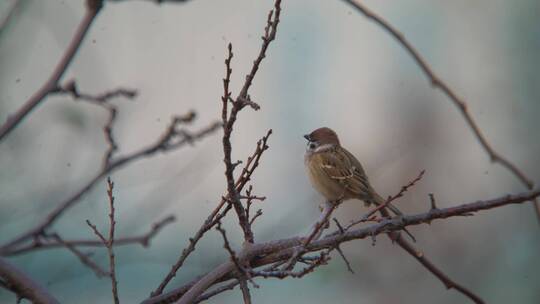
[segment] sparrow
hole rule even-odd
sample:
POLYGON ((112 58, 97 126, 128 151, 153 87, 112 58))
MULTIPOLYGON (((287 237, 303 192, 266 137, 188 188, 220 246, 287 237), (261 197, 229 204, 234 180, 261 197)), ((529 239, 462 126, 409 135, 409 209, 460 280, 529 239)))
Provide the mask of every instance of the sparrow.
MULTIPOLYGON (((363 201, 366 206, 384 204, 385 200, 376 192, 369 182, 368 178, 362 166, 355 156, 342 146, 336 133, 331 128, 323 127, 303 136, 308 141, 304 159, 309 178, 315 190, 323 196, 329 201, 335 203, 351 199, 358 199, 363 201)), ((396 215, 402 215, 401 211, 389 203, 386 207, 396 215)))

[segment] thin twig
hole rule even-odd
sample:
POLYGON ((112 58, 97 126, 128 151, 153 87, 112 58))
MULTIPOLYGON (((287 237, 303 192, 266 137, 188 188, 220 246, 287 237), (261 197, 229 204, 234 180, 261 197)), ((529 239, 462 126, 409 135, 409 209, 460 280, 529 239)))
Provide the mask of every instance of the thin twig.
POLYGON ((281 10, 281 0, 276 0, 274 4, 274 9, 269 12, 265 29, 262 38, 263 42, 257 58, 254 61, 250 73, 246 75, 245 81, 236 100, 232 100, 229 85, 231 72, 230 63, 233 55, 232 50, 232 46, 229 42, 228 49, 228 56, 225 61, 226 67, 226 76, 224 80, 224 94, 221 99, 223 105, 222 114, 223 130, 224 132, 222 141, 223 145, 225 169, 225 174, 227 182, 228 196, 229 202, 233 207, 237 215, 240 226, 244 234, 244 240, 250 243, 254 243, 254 236, 249 224, 249 220, 239 198, 239 194, 234 186, 234 167, 231 157, 232 152, 231 137, 238 113, 247 105, 257 111, 261 107, 253 101, 248 93, 250 87, 262 61, 266 57, 266 52, 270 44, 275 38, 281 10), (229 101, 233 104, 229 114, 227 108, 229 101))
POLYGON ((306 247, 314 240, 318 239, 321 234, 325 228, 328 224, 329 219, 332 213, 339 204, 339 202, 332 202, 326 201, 323 209, 318 220, 315 222, 306 236, 305 240, 302 247, 299 247, 297 251, 282 268, 283 271, 292 271, 295 265, 298 260, 306 251, 306 247))
MULTIPOLYGON (((336 249, 344 261, 347 267, 348 271, 354 274, 354 270, 352 268, 350 263, 343 252, 340 246, 336 246, 336 249)), ((338 228, 340 233, 342 234, 346 231, 341 224, 336 218, 333 218, 333 220, 338 228)))
MULTIPOLYGON (((156 289, 151 293, 150 297, 155 297, 163 293, 163 291, 169 282, 175 277, 177 272, 183 265, 188 256, 195 250, 195 246, 205 233, 214 227, 220 219, 226 215, 232 206, 228 205, 221 211, 226 202, 226 198, 222 198, 219 204, 214 209, 193 237, 189 238, 189 245, 183 249, 178 259, 156 289)), ((251 179, 254 172, 258 167, 260 159, 265 151, 269 148, 268 144, 268 140, 273 130, 269 130, 265 136, 257 142, 257 145, 252 155, 248 157, 240 175, 236 181, 235 185, 237 192, 241 192, 245 186, 251 179)))
POLYGON ((359 219, 351 222, 348 226, 343 229, 347 230, 356 225, 370 220, 375 213, 381 210, 386 208, 389 204, 398 198, 402 197, 405 192, 410 188, 416 184, 420 180, 421 180, 426 170, 421 170, 418 176, 402 187, 398 193, 393 196, 391 196, 382 204, 377 206, 371 210, 359 219))
MULTIPOLYGON (((398 41, 411 56, 424 73, 429 80, 432 86, 441 90, 454 104, 459 110, 478 141, 489 157, 491 162, 500 164, 511 172, 529 189, 533 189, 534 185, 533 181, 513 163, 494 150, 485 137, 470 113, 465 100, 461 98, 439 77, 435 74, 433 70, 412 44, 399 31, 383 18, 372 11, 362 4, 354 0, 343 0, 365 16, 373 21, 398 41)), ((537 217, 540 224, 540 208, 536 199, 532 201, 537 217)))
POLYGON ((435 197, 433 193, 429 193, 430 202, 431 210, 435 210, 438 209, 436 205, 436 202, 435 197))
POLYGON ((114 199, 113 192, 114 184, 109 177, 107 180, 108 189, 107 187, 107 194, 109 199, 110 207, 109 220, 110 218, 109 232, 109 236, 107 244, 107 249, 109 257, 110 273, 112 288, 112 292, 115 304, 119 304, 118 289, 118 282, 116 277, 115 264, 115 256, 113 248, 114 244, 114 237, 116 221, 115 220, 115 216, 114 199))
MULTIPOLYGON (((399 233, 391 231, 386 235, 394 242, 395 242, 408 253, 412 256, 424 266, 429 271, 433 274, 444 284, 447 289, 455 289, 471 299, 474 302, 478 304, 484 304, 483 300, 472 292, 452 279, 440 269, 436 266, 420 251, 407 241, 401 237, 399 233)), ((384 217, 389 217, 389 213, 387 209, 382 209, 378 212, 384 217)), ((429 212, 434 212, 434 209, 430 209, 429 212)), ((466 214, 468 215, 471 213, 463 213, 462 215, 466 214)))
POLYGON ((87 225, 89 226, 102 242, 106 248, 108 253, 109 259, 109 272, 108 274, 111 280, 113 298, 115 304, 119 304, 118 289, 118 282, 116 277, 115 264, 115 256, 113 248, 114 244, 114 235, 116 222, 115 217, 114 199, 113 192, 114 184, 109 177, 107 180, 107 193, 109 204, 110 211, 109 216, 110 223, 109 224, 109 233, 108 238, 105 238, 102 233, 100 233, 96 226, 88 220, 86 220, 87 225))
POLYGON ((60 94, 69 94, 76 100, 80 100, 97 105, 108 111, 109 115, 108 119, 103 129, 108 148, 103 159, 102 168, 108 167, 112 161, 112 156, 118 149, 118 145, 115 140, 113 134, 113 126, 116 120, 117 114, 117 108, 109 102, 112 99, 118 97, 124 97, 129 99, 133 99, 138 95, 136 90, 120 88, 102 93, 97 95, 88 94, 79 92, 75 81, 71 80, 65 84, 54 89, 51 93, 60 94))
POLYGON ((336 250, 337 250, 339 254, 342 258, 346 265, 349 272, 353 274, 355 273, 351 266, 350 262, 349 261, 343 252, 340 246, 336 246, 336 250))
POLYGON ((415 249, 414 246, 404 239, 398 234, 394 233, 391 237, 398 245, 409 253, 413 257, 418 261, 444 284, 447 289, 454 289, 458 291, 466 296, 471 299, 474 303, 481 304, 485 303, 481 298, 468 289, 453 280, 441 270, 430 261, 423 253, 415 249))
POLYGON ((252 280, 248 271, 241 263, 238 259, 235 252, 232 248, 226 234, 226 231, 222 228, 220 220, 218 221, 216 226, 216 230, 219 231, 222 236, 224 243, 224 248, 226 249, 230 256, 237 269, 238 275, 238 279, 242 293, 243 297, 244 303, 248 304, 251 303, 251 296, 249 288, 247 284, 248 279, 254 284, 255 284, 252 280))

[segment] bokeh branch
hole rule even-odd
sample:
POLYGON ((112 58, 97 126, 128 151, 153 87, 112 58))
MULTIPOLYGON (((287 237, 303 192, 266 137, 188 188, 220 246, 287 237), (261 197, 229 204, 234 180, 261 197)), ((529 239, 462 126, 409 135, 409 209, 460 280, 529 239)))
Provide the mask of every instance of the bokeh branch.
POLYGON ((78 190, 75 194, 63 201, 40 222, 30 229, 0 247, 0 256, 5 252, 16 251, 18 246, 26 242, 31 242, 34 238, 44 234, 49 227, 65 212, 79 202, 83 196, 89 192, 102 178, 111 174, 117 170, 137 160, 154 155, 159 152, 167 152, 202 139, 216 131, 222 125, 216 122, 195 132, 192 132, 179 127, 184 124, 193 121, 195 114, 191 112, 183 116, 173 117, 172 121, 162 136, 152 144, 139 150, 124 156, 118 157, 114 160, 105 168, 98 172, 88 183, 78 190))
POLYGON ((18 299, 27 299, 37 304, 56 304, 60 302, 53 296, 42 286, 27 275, 15 266, 10 263, 4 258, 0 257, 0 277, 3 281, 0 287, 4 287, 16 293, 18 299))
MULTIPOLYGON (((428 78, 432 86, 441 90, 454 104, 459 110, 478 141, 490 158, 491 162, 500 164, 511 172, 529 189, 534 189, 534 182, 520 169, 516 165, 494 150, 486 138, 468 110, 467 103, 452 90, 433 70, 412 44, 405 38, 406 37, 382 17, 378 15, 362 4, 355 0, 343 0, 369 19, 373 21, 398 41, 414 60, 428 78)), ((535 210, 538 222, 540 223, 540 207, 537 200, 533 200, 532 203, 535 210)))
POLYGON ((10 115, 4 124, 0 126, 0 143, 20 122, 50 94, 55 92, 59 85, 58 84, 70 64, 75 56, 84 38, 88 32, 90 27, 101 9, 103 4, 101 0, 86 0, 86 12, 81 22, 75 31, 74 35, 65 52, 47 81, 46 81, 44 85, 27 100, 19 110, 12 115, 10 115))
MULTIPOLYGON (((11 251, 2 252, 2 255, 7 256, 17 255, 40 250, 52 249, 62 247, 67 247, 69 246, 74 248, 81 247, 101 247, 104 245, 101 241, 86 239, 88 240, 67 240, 63 239, 59 240, 54 237, 55 233, 50 235, 45 235, 33 239, 32 243, 20 247, 15 250, 11 251)), ((139 244, 144 247, 148 247, 152 238, 153 238, 167 225, 175 221, 175 217, 171 215, 153 224, 152 225, 150 230, 144 234, 137 236, 132 236, 116 238, 114 244, 115 247, 126 245, 139 244)))
POLYGON ((118 111, 116 107, 109 102, 112 99, 118 97, 124 97, 130 99, 137 97, 137 91, 132 89, 119 88, 96 95, 79 92, 76 82, 72 80, 63 85, 56 88, 50 93, 59 94, 70 94, 75 100, 79 100, 91 103, 99 106, 105 109, 109 115, 108 119, 103 129, 108 148, 103 159, 102 168, 105 168, 110 165, 113 155, 118 149, 118 145, 113 136, 113 126, 116 120, 118 111))

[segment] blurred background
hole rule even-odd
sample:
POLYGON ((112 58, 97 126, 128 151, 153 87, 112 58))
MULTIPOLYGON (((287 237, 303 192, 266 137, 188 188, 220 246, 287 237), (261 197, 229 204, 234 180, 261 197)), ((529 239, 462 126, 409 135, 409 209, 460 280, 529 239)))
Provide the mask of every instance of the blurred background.
MULTIPOLYGON (((324 125, 336 130, 344 144, 361 160, 375 188, 384 196, 395 194, 424 168, 424 179, 395 204, 407 213, 425 212, 429 207, 428 193, 434 193, 440 208, 521 191, 525 189, 504 167, 492 165, 454 105, 430 84, 406 52, 389 35, 341 1, 285 0, 276 41, 272 44, 251 89, 251 97, 261 105, 261 111, 243 110, 233 136, 233 159, 244 159, 253 151, 256 142, 270 127, 274 132, 269 141, 270 147, 253 179, 254 193, 268 197, 254 229, 259 242, 302 234, 318 216, 319 197, 310 186, 303 167, 305 141, 301 135, 324 125)), ((194 129, 219 119, 227 42, 233 43, 232 88, 235 97, 260 47, 262 30, 272 1, 235 0, 229 1, 194 0, 183 4, 156 5, 147 1, 106 2, 63 80, 76 79, 80 92, 97 93, 124 86, 140 91, 136 100, 114 99, 120 111, 114 133, 120 146, 119 154, 128 153, 153 142, 163 131, 173 115, 195 110, 199 113, 194 129)), ((417 48, 434 69, 468 103, 470 111, 495 149, 519 166, 536 183, 540 182, 540 1, 534 0, 504 1, 369 1, 362 2, 394 24, 417 48)), ((179 220, 161 232, 147 249, 136 245, 116 248, 120 299, 131 304, 146 298, 166 274, 188 241, 226 190, 220 132, 190 147, 139 161, 114 173, 118 237, 147 232, 152 223, 171 213, 179 220)), ((100 108, 65 97, 52 96, 39 107, 0 144, 0 244, 30 227, 91 179, 99 169, 106 146, 102 132, 108 114, 100 108)), ((450 219, 410 228, 418 240, 417 246, 452 278, 479 294, 488 303, 540 303, 540 230, 530 203, 481 212, 472 217, 450 219)), ((381 236, 373 247, 370 240, 352 242, 342 246, 356 273, 348 273, 342 260, 335 255, 330 264, 299 280, 258 280, 261 289, 251 289, 255 303, 468 303, 468 299, 444 286, 407 254, 381 236)), ((49 77, 84 13, 84 1, 2 0, 0 6, 0 121, 4 121, 49 77)), ((9 259, 66 303, 111 303, 109 280, 99 279, 69 252, 61 249, 24 254, 9 259)), ((104 180, 52 227, 66 239, 95 238, 84 222, 88 218, 104 230, 109 222, 104 180)), ((219 233, 212 231, 204 238, 170 286, 176 287, 227 259, 219 233)), ((367 211, 359 201, 348 201, 335 215, 344 224, 367 211)), ((210 303, 239 303, 242 295, 235 289, 213 299, 210 303)), ((234 218, 225 224, 237 247, 242 239, 234 218)), ((106 267, 106 251, 94 250, 94 259, 106 267)), ((16 297, 0 288, 0 302, 14 302, 16 297)))

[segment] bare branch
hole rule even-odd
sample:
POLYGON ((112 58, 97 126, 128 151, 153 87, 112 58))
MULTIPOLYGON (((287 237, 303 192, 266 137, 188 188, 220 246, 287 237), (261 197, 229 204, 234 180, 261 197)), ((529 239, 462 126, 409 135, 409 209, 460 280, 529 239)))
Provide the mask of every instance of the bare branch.
POLYGON ((51 93, 58 94, 69 94, 76 100, 80 100, 97 105, 108 111, 109 117, 103 129, 108 148, 103 159, 103 168, 105 168, 111 164, 113 154, 118 150, 118 145, 113 136, 113 126, 117 116, 117 108, 109 102, 112 99, 118 97, 124 97, 129 99, 133 99, 138 95, 136 90, 120 88, 96 95, 93 95, 84 93, 80 93, 74 80, 71 80, 65 84, 54 89, 51 93))
POLYGON ((234 289, 235 286, 239 284, 238 280, 233 281, 233 282, 226 284, 211 291, 203 294, 199 297, 196 299, 195 303, 199 303, 209 299, 210 298, 216 295, 225 291, 234 289))
MULTIPOLYGON (((412 44, 395 28, 387 21, 357 1, 353 0, 343 0, 365 16, 374 22, 398 41, 399 44, 408 52, 430 81, 432 86, 441 90, 454 104, 459 110, 478 141, 489 157, 491 162, 500 164, 511 172, 529 189, 533 189, 534 185, 533 181, 513 163, 494 150, 485 137, 470 113, 469 113, 466 102, 461 98, 439 77, 435 74, 433 70, 412 44)), ((537 201, 532 201, 537 217, 540 224, 540 208, 537 201)))
MULTIPOLYGON (((412 180, 407 184, 403 186, 399 192, 393 196, 390 196, 385 202, 385 203, 375 207, 359 219, 351 222, 348 226, 343 229, 347 230, 356 225, 370 220, 375 213, 384 209, 392 202, 398 198, 402 197, 405 192, 410 188, 416 184, 423 176, 425 172, 423 169, 416 178, 412 180)), ((412 238, 414 241, 414 237, 409 234, 412 238)))
MULTIPOLYGON (((161 294, 169 282, 176 276, 176 272, 180 269, 189 255, 193 252, 198 241, 203 237, 206 232, 214 227, 220 219, 226 215, 232 206, 228 205, 221 211, 226 202, 226 198, 222 198, 220 202, 207 218, 203 224, 199 229, 194 236, 189 239, 189 244, 181 253, 178 259, 158 287, 151 293, 151 297, 155 297, 161 294)), ((269 147, 267 144, 269 138, 272 133, 270 129, 264 137, 257 142, 256 148, 252 155, 247 159, 240 175, 235 182, 235 186, 239 194, 251 179, 251 177, 259 164, 259 161, 263 154, 269 147)))
MULTIPOLYGON (((425 224, 437 219, 443 219, 500 207, 512 204, 521 204, 540 196, 540 188, 518 194, 504 196, 493 199, 458 205, 454 207, 431 210, 425 213, 392 218, 384 218, 379 222, 366 227, 347 231, 343 234, 339 231, 330 234, 320 239, 312 241, 306 248, 307 252, 314 252, 325 249, 332 248, 343 243, 357 239, 371 238, 382 233, 397 232, 408 226, 425 224)), ((255 243, 236 254, 240 261, 248 261, 253 269, 281 261, 288 261, 298 249, 305 242, 307 238, 297 237, 275 240, 264 243, 255 243)), ((235 269, 234 263, 230 261, 222 264, 210 272, 188 283, 165 294, 145 300, 143 304, 160 303, 166 303, 180 299, 185 303, 200 290, 204 290, 216 283, 223 282, 235 278, 232 273, 235 269)))
POLYGON ((116 225, 115 216, 114 199, 113 192, 114 184, 109 177, 107 180, 108 187, 107 188, 107 193, 109 200, 110 210, 109 217, 110 221, 109 230, 109 237, 106 245, 109 257, 110 273, 114 303, 117 304, 119 303, 118 290, 118 282, 116 277, 115 264, 115 256, 113 248, 114 243, 115 223, 116 225))
POLYGON ((319 220, 314 223, 306 237, 302 247, 298 249, 295 253, 286 264, 282 267, 283 271, 292 271, 296 263, 302 254, 306 252, 306 247, 310 244, 312 240, 318 239, 323 231, 328 225, 329 219, 332 213, 339 204, 341 202, 332 202, 326 201, 320 216, 319 220))
MULTIPOLYGON (((66 240, 62 239, 62 243, 55 240, 48 239, 48 235, 44 235, 43 238, 35 238, 33 242, 27 246, 17 248, 17 250, 2 252, 2 255, 9 256, 27 253, 33 251, 57 248, 69 246, 74 247, 100 247, 104 246, 102 242, 97 240, 66 240)), ((115 239, 114 246, 116 247, 124 245, 140 244, 144 247, 148 247, 152 238, 156 236, 161 230, 165 226, 175 221, 175 217, 171 215, 153 224, 152 225, 151 230, 144 234, 139 236, 124 237, 115 239)))
POLYGON ((255 284, 252 280, 248 272, 238 259, 235 252, 232 248, 228 239, 225 231, 222 227, 220 221, 218 221, 216 226, 216 230, 219 231, 222 236, 224 243, 224 247, 230 255, 231 259, 235 265, 238 273, 238 281, 240 285, 240 289, 241 289, 244 301, 245 304, 251 303, 251 297, 249 287, 247 286, 247 282, 248 278, 253 284, 255 284))
POLYGON ((223 104, 222 114, 223 130, 223 145, 225 169, 225 174, 227 182, 228 197, 237 215, 239 222, 244 234, 244 238, 246 242, 253 243, 254 239, 253 233, 250 228, 249 221, 245 210, 240 201, 239 194, 234 185, 234 168, 231 157, 232 152, 232 148, 230 140, 234 125, 238 114, 245 106, 249 106, 256 110, 260 109, 260 106, 252 101, 248 93, 249 89, 262 61, 266 55, 267 48, 275 38, 281 10, 280 4, 281 0, 275 0, 274 9, 269 12, 267 23, 262 39, 263 41, 261 48, 257 57, 254 61, 251 71, 246 77, 244 84, 236 100, 232 100, 229 85, 231 72, 230 63, 233 55, 232 50, 232 46, 229 42, 228 49, 229 55, 225 61, 226 67, 226 76, 224 80, 224 94, 221 99, 223 104), (227 109, 229 100, 232 102, 232 107, 229 115, 227 116, 228 111, 227 109))
POLYGON ((431 206, 431 209, 434 210, 438 209, 436 205, 436 202, 435 197, 433 193, 429 193, 430 202, 431 206))
POLYGON ((11 290, 15 292, 19 298, 25 298, 37 304, 56 304, 60 302, 50 294, 47 290, 5 259, 0 256, 0 276, 3 280, 3 283, 11 290))
POLYGON ((30 97, 17 112, 8 117, 7 121, 2 125, 0 127, 0 142, 35 108, 51 93, 58 87, 58 83, 72 61, 80 46, 90 27, 103 5, 102 0, 86 0, 86 12, 64 54, 60 60, 49 78, 41 88, 30 97))
POLYGON ((62 86, 58 86, 53 89, 50 94, 69 94, 73 99, 78 100, 89 102, 95 104, 102 105, 108 103, 112 99, 119 97, 124 97, 128 99, 132 99, 136 97, 138 93, 137 90, 124 88, 119 88, 105 92, 100 94, 94 95, 86 93, 81 93, 78 89, 78 87, 75 80, 70 80, 62 86))
POLYGON ((474 303, 481 304, 485 303, 481 298, 468 289, 453 280, 441 270, 430 261, 422 252, 417 250, 408 242, 404 239, 398 234, 389 235, 391 239, 398 243, 398 245, 408 252, 408 253, 418 261, 444 284, 447 289, 454 289, 458 291, 466 296, 471 299, 474 303))
POLYGON ((114 235, 116 222, 115 217, 114 199, 113 192, 114 184, 109 177, 107 180, 107 194, 109 202, 109 206, 110 210, 109 217, 110 222, 109 225, 109 234, 107 239, 100 233, 96 226, 92 224, 88 219, 86 222, 102 242, 106 248, 108 253, 109 259, 109 271, 108 275, 111 280, 113 298, 115 304, 119 303, 116 274, 115 267, 115 256, 113 248, 114 242, 114 235))
POLYGON ((258 56, 255 60, 253 64, 252 68, 250 72, 246 77, 245 82, 241 90, 237 100, 246 104, 246 101, 251 101, 248 95, 249 89, 262 61, 266 57, 266 52, 271 42, 275 39, 277 31, 277 27, 279 23, 280 19, 281 9, 281 0, 276 0, 274 4, 274 9, 269 12, 265 29, 264 34, 261 38, 262 38, 263 42, 258 56))
POLYGON ((180 148, 186 144, 190 144, 205 137, 210 134, 216 131, 222 124, 216 122, 194 133, 189 132, 183 129, 177 130, 178 125, 185 122, 186 118, 194 116, 190 112, 187 116, 175 117, 166 132, 153 144, 125 156, 117 157, 110 165, 99 172, 84 186, 72 196, 62 202, 40 222, 34 227, 0 247, 0 254, 16 250, 16 246, 27 241, 31 241, 36 236, 43 234, 47 228, 53 224, 62 214, 77 203, 91 189, 104 177, 110 174, 132 162, 159 152, 167 152, 171 150, 180 148))

